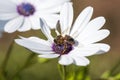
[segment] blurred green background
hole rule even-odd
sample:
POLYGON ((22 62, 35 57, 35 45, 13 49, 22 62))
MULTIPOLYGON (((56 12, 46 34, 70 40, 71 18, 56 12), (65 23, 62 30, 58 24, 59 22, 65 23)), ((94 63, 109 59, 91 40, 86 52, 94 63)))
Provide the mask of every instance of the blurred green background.
MULTIPOLYGON (((89 73, 92 79, 93 80, 99 80, 100 76, 105 72, 110 70, 119 62, 120 65, 120 0, 72 0, 74 8, 74 20, 85 7, 90 6, 94 7, 94 13, 93 18, 100 16, 104 16, 105 17, 107 22, 106 23, 103 28, 105 28, 109 29, 111 33, 109 37, 102 41, 103 42, 107 43, 111 46, 111 50, 108 53, 100 55, 96 55, 89 57, 89 58, 91 62, 89 66, 89 73)), ((34 55, 28 50, 14 43, 13 47, 6 69, 5 69, 7 73, 5 74, 9 77, 8 78, 14 77, 14 76, 17 72, 17 76, 15 79, 16 80, 61 80, 57 67, 57 59, 52 59, 48 61, 45 63, 40 62, 36 56, 37 55, 34 55), (29 65, 30 66, 26 66, 25 63, 28 63, 29 65), (17 79, 17 77, 20 78, 21 79, 17 79)), ((45 38, 43 34, 38 30, 39 31, 34 31, 33 30, 23 33, 18 33, 18 32, 10 34, 6 33, 3 33, 3 35, 0 39, 0 66, 1 66, 6 54, 5 54, 7 51, 12 41, 13 43, 15 37, 16 38, 20 35, 28 37, 31 36, 36 36, 45 38)), ((115 69, 113 73, 112 73, 113 75, 119 72, 120 72, 120 66, 116 68, 115 69)), ((3 25, 1 22, 0 24, 1 28, 3 25)))

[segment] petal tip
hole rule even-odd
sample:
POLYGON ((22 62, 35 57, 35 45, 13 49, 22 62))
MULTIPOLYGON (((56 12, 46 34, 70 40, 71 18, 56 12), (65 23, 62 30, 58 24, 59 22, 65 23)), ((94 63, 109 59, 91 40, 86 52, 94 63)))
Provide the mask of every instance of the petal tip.
POLYGON ((108 52, 110 49, 110 45, 106 44, 105 47, 104 52, 108 52))
POLYGON ((5 27, 4 26, 4 31, 8 33, 12 33, 16 31, 14 31, 10 30, 5 27))
POLYGON ((106 29, 106 35, 109 36, 110 35, 110 31, 106 29))
POLYGON ((93 11, 93 7, 92 6, 88 6, 87 9, 93 11))
POLYGON ((21 41, 21 39, 15 39, 14 41, 18 44, 20 45, 21 41))
POLYGON ((98 18, 105 23, 106 21, 105 17, 101 16, 98 18))

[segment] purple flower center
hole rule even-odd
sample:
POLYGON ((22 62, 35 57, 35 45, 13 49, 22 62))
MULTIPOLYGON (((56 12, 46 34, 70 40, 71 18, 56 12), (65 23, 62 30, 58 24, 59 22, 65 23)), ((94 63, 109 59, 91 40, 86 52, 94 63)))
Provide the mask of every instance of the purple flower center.
POLYGON ((73 38, 67 35, 64 37, 63 37, 61 35, 57 36, 54 40, 54 43, 52 47, 53 51, 57 53, 58 54, 63 55, 64 54, 68 54, 73 48, 73 44, 75 44, 75 42, 73 38))
POLYGON ((20 15, 27 16, 33 15, 35 11, 35 8, 32 4, 28 3, 23 3, 17 6, 17 10, 20 15))

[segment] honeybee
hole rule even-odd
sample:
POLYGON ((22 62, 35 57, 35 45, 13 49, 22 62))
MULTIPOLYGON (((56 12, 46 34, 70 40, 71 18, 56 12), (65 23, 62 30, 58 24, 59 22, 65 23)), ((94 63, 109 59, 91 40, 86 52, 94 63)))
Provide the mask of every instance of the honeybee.
POLYGON ((64 36, 66 37, 64 37, 60 35, 58 36, 54 39, 54 42, 57 44, 63 44, 67 43, 72 45, 75 44, 75 40, 71 37, 67 35, 64 36))
POLYGON ((71 36, 65 35, 65 39, 68 43, 72 45, 75 44, 75 41, 71 36))
POLYGON ((60 35, 58 36, 54 39, 54 42, 57 44, 63 44, 64 42, 64 37, 63 37, 60 35))

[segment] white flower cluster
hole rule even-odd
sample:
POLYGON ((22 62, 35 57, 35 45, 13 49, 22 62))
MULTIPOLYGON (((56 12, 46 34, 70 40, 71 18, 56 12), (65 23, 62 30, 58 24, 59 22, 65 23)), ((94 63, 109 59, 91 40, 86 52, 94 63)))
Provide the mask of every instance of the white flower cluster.
POLYGON ((4 28, 5 31, 9 33, 15 32, 16 30, 21 32, 30 30, 31 28, 35 30, 40 29, 40 23, 39 19, 41 18, 45 19, 46 23, 48 24, 50 28, 55 28, 56 24, 59 19, 59 15, 58 14, 60 11, 62 5, 66 2, 71 1, 69 0, 58 0, 60 1, 56 0, 0 0, 0 20, 9 20, 6 24, 4 28))
POLYGON ((9 33, 15 32, 16 30, 21 32, 26 31, 31 29, 31 28, 35 30, 40 29, 47 38, 47 40, 42 39, 34 36, 28 38, 20 37, 22 39, 15 39, 15 42, 20 45, 40 55, 39 56, 39 57, 48 58, 55 58, 59 57, 59 64, 64 65, 69 65, 73 63, 79 66, 85 66, 89 64, 89 59, 88 61, 87 56, 91 56, 91 55, 104 53, 109 51, 110 47, 108 44, 102 43, 97 43, 97 42, 102 40, 107 37, 110 33, 109 30, 105 29, 100 29, 105 23, 105 18, 101 16, 96 18, 92 20, 90 20, 92 16, 93 12, 93 8, 89 6, 82 11, 77 18, 73 24, 73 8, 72 4, 73 3, 68 0, 19 0, 5 0, 0 2, 0 20, 11 20, 6 23, 6 24, 4 28, 5 31, 9 33), (55 29, 55 31, 57 35, 55 38, 51 34, 51 30, 49 29, 55 29), (60 26, 60 31, 57 30, 56 25, 59 20, 60 26))

